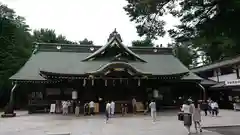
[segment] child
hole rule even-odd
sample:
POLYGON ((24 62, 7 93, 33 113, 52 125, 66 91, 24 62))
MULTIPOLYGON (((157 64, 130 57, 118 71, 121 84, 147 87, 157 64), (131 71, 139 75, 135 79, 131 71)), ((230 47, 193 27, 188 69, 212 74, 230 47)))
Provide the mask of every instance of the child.
POLYGON ((196 100, 195 104, 195 108, 193 112, 193 121, 195 126, 196 132, 198 132, 197 127, 198 125, 199 127, 199 131, 202 132, 201 123, 201 112, 200 105, 196 100))

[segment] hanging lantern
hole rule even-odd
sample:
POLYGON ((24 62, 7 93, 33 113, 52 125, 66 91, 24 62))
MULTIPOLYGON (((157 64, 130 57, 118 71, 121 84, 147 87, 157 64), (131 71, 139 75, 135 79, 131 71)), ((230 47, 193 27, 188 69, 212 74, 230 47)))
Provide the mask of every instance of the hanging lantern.
POLYGON ((105 86, 107 86, 107 80, 105 80, 105 86))
POLYGON ((73 90, 75 91, 72 91, 72 99, 75 100, 78 98, 78 94, 77 91, 73 90))
POLYGON ((92 87, 94 84, 94 79, 92 79, 92 87))
POLYGON ((159 95, 158 90, 154 90, 153 92, 153 96, 154 98, 158 98, 159 95))
POLYGON ((86 79, 84 79, 83 82, 83 86, 87 85, 86 84, 86 79))
POLYGON ((138 86, 140 86, 141 82, 140 83, 140 79, 138 79, 138 86))

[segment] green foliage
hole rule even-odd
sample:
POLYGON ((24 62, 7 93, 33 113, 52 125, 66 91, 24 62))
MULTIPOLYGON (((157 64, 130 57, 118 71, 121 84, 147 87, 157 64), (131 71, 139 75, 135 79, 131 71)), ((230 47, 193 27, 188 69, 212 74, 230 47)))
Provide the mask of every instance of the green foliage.
POLYGON ((144 36, 144 35, 150 38, 151 39, 156 39, 158 35, 159 36, 164 36, 165 34, 164 28, 165 22, 159 18, 159 17, 163 15, 164 11, 161 9, 171 0, 126 0, 128 1, 128 5, 124 7, 124 9, 127 13, 127 14, 130 18, 130 20, 135 22, 137 24, 136 28, 139 35, 140 36, 144 36))
POLYGON ((57 35, 55 32, 55 30, 47 29, 42 29, 38 30, 34 30, 33 34, 33 38, 35 42, 53 43, 57 43, 70 44, 77 44, 73 42, 66 39, 66 37, 62 35, 57 35))
POLYGON ((138 32, 141 37, 142 35, 149 36, 155 38, 164 34, 163 30, 164 22, 159 18, 165 14, 171 14, 175 16, 180 17, 182 24, 177 26, 177 30, 170 30, 169 32, 171 36, 175 39, 176 43, 181 45, 188 44, 190 49, 192 48, 200 52, 207 57, 207 61, 213 62, 223 58, 224 57, 234 56, 240 53, 240 45, 239 47, 240 39, 239 40, 240 34, 239 35, 240 26, 240 20, 237 19, 240 12, 240 4, 239 0, 128 0, 128 5, 124 8, 127 13, 132 21, 134 21, 137 25, 138 32), (151 18, 157 18, 156 19, 152 21, 151 18), (162 30, 159 33, 159 27, 162 30))
POLYGON ((5 93, 4 90, 6 90, 10 88, 11 82, 8 80, 10 76, 14 74, 26 61, 29 57, 31 53, 31 49, 32 43, 31 35, 29 33, 29 28, 27 24, 26 26, 25 20, 23 17, 17 16, 13 10, 8 8, 7 6, 0 3, 0 98, 5 93))
POLYGON ((173 48, 173 52, 175 56, 176 57, 187 67, 189 68, 194 67, 198 65, 197 59, 198 55, 197 56, 197 51, 196 51, 192 48, 190 48, 190 47, 186 45, 182 45, 178 43, 173 43, 175 44, 169 44, 168 47, 172 47, 173 48))
POLYGON ((29 58, 31 56, 32 50, 32 46, 33 42, 37 42, 58 43, 71 44, 75 44, 77 43, 67 40, 65 36, 61 35, 57 35, 54 30, 46 29, 35 30, 31 36, 30 31, 30 30, 28 25, 25 23, 25 19, 22 17, 15 14, 14 10, 13 10, 9 8, 5 5, 1 3, 0 4, 0 106, 4 105, 7 101, 9 96, 9 94, 11 87, 11 81, 8 79, 19 70, 29 58))
POLYGON ((80 45, 93 45, 93 41, 91 40, 86 39, 88 38, 83 39, 85 40, 79 41, 80 45))
POLYGON ((132 46, 137 47, 152 47, 155 45, 153 44, 151 39, 146 38, 145 40, 140 40, 132 41, 132 46))

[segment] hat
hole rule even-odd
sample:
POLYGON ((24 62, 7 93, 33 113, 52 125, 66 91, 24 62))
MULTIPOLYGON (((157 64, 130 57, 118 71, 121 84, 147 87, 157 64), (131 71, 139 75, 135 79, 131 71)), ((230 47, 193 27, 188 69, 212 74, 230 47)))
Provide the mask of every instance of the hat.
POLYGON ((186 100, 189 102, 193 102, 193 100, 191 99, 186 100))

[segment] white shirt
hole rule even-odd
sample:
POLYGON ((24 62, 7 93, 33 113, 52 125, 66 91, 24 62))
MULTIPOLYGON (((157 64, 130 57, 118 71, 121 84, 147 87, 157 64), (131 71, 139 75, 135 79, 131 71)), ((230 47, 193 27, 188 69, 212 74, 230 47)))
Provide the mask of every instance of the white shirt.
POLYGON ((91 108, 94 108, 94 102, 92 100, 89 104, 90 109, 91 108))
POLYGON ((217 108, 219 107, 217 102, 213 102, 212 104, 211 102, 211 107, 212 109, 217 108))
POLYGON ((109 114, 110 112, 111 104, 109 103, 107 103, 106 106, 106 110, 109 114))
POLYGON ((182 108, 181 110, 185 113, 188 113, 193 114, 195 110, 195 108, 194 104, 186 105, 188 104, 184 104, 183 103, 182 108))
POLYGON ((185 113, 190 113, 190 105, 184 104, 183 103, 181 110, 185 113))
POLYGON ((136 99, 134 99, 136 98, 132 99, 132 105, 136 105, 136 99))
POLYGON ((62 101, 62 106, 63 108, 67 108, 68 106, 68 102, 66 101, 62 101))
POLYGON ((115 108, 115 102, 112 101, 111 103, 111 107, 112 109, 115 108))
POLYGON ((156 103, 155 102, 151 102, 149 105, 149 108, 154 111, 155 109, 156 111, 156 103))

